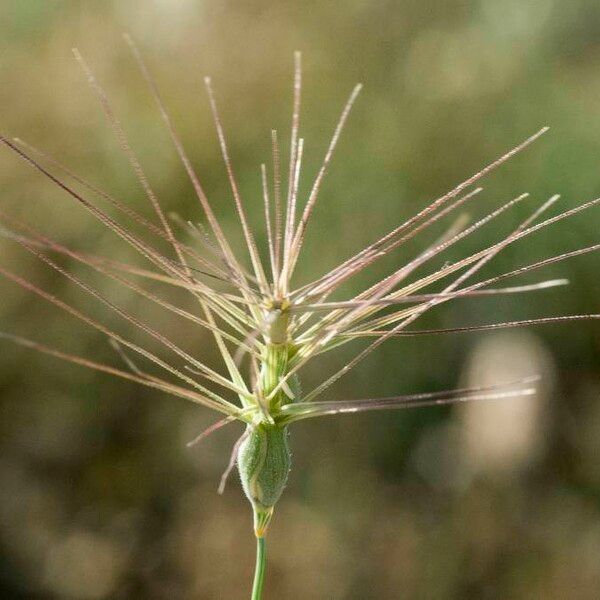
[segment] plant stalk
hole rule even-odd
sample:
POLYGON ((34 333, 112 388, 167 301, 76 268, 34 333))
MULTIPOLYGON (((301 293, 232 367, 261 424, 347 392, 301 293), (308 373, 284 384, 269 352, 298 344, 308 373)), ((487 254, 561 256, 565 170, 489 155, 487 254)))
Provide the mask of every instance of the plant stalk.
POLYGON ((257 542, 256 563, 253 586, 252 591, 251 600, 262 600, 265 575, 266 565, 266 542, 264 536, 256 537, 257 542))

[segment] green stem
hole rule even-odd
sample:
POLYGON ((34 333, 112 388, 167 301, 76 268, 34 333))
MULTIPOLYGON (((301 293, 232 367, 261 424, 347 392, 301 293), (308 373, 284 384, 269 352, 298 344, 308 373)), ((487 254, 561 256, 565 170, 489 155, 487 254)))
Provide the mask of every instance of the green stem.
POLYGON ((264 537, 256 537, 257 542, 256 565, 251 600, 261 600, 264 584, 266 564, 266 543, 264 537))

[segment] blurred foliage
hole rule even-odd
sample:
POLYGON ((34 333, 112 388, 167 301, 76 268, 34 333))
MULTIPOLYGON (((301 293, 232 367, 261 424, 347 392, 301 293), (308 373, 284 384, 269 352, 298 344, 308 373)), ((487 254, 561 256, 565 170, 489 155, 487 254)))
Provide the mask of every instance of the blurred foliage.
MULTIPOLYGON (((0 5, 0 101, 3 133, 21 136, 150 216, 151 212, 70 52, 78 46, 107 90, 164 205, 187 219, 200 219, 200 210, 145 86, 120 35, 129 29, 141 46, 217 212, 232 237, 240 237, 200 76, 213 75, 239 180, 256 230, 262 218, 259 165, 268 158, 270 128, 289 136, 292 50, 304 50, 305 78, 302 131, 306 139, 303 191, 319 164, 344 99, 356 80, 366 86, 339 147, 312 225, 298 281, 319 275, 547 123, 551 133, 486 180, 474 217, 527 190, 537 202, 557 192, 565 209, 594 197, 600 188, 600 3, 593 0, 434 0, 366 1, 164 0, 62 1, 4 0, 0 5)), ((440 389, 533 368, 545 373, 547 385, 529 408, 514 404, 514 411, 431 409, 309 422, 296 427, 292 442, 295 465, 270 533, 269 598, 566 598, 597 599, 600 581, 600 327, 596 322, 536 329, 528 334, 486 334, 409 339, 388 343, 330 391, 333 399, 440 389)), ((0 594, 2 598, 246 598, 254 559, 249 508, 233 480, 222 498, 214 491, 238 431, 224 430, 190 451, 184 445, 215 417, 197 407, 1 343, 0 348, 0 594)), ((131 252, 44 179, 3 150, 0 165, 2 209, 78 249, 133 261, 131 252)), ((547 277, 569 277, 572 286, 531 296, 456 302, 424 319, 423 326, 450 326, 547 315, 599 312, 598 256, 590 255, 547 269, 547 277)), ((119 364, 105 339, 6 281, 1 282, 0 327, 102 361, 119 364)), ((496 273, 545 256, 598 242, 600 216, 597 210, 516 244, 493 262, 496 273)), ((2 263, 138 340, 137 334, 7 240, 0 245, 2 263)), ((218 364, 208 335, 193 331, 110 282, 88 278, 112 299, 218 364)), ((443 258, 453 259, 511 230, 532 204, 523 206, 443 258)), ((410 256, 441 232, 436 230, 345 290, 348 294, 410 256)), ((307 385, 324 377, 353 349, 319 361, 305 373, 307 385)))

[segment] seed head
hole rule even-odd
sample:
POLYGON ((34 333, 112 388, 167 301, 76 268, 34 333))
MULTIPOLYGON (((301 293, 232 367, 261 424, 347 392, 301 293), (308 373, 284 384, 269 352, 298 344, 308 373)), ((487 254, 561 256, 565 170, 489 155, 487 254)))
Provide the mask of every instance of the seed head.
POLYGON ((235 446, 227 473, 238 463, 244 489, 255 510, 256 536, 263 536, 289 472, 288 426, 299 420, 329 415, 504 398, 533 394, 535 378, 493 386, 380 398, 321 400, 326 390, 384 342, 399 337, 469 332, 600 318, 600 314, 564 315, 434 330, 413 328, 420 317, 446 302, 469 298, 540 292, 569 283, 564 279, 552 279, 524 285, 514 284, 513 279, 559 262, 600 249, 600 243, 549 257, 482 280, 477 278, 479 271, 510 245, 600 204, 600 198, 541 220, 559 199, 555 195, 537 207, 516 228, 474 253, 415 278, 414 274, 452 247, 531 198, 526 193, 508 201, 471 225, 458 210, 476 203, 481 196, 480 180, 538 139, 548 128, 544 127, 402 223, 315 280, 297 285, 295 275, 322 184, 362 85, 352 88, 306 199, 299 194, 305 141, 300 135, 302 73, 300 53, 295 53, 289 167, 283 168, 278 131, 271 130, 272 157, 261 166, 257 179, 264 205, 267 248, 261 253, 249 224, 226 141, 225 130, 210 77, 204 79, 219 145, 248 257, 238 257, 224 233, 140 52, 127 36, 128 43, 197 196, 203 224, 168 218, 106 94, 77 49, 73 52, 157 218, 152 222, 119 200, 91 184, 52 157, 17 139, 0 138, 1 143, 59 188, 137 252, 146 264, 135 266, 70 249, 0 210, 3 234, 168 351, 171 359, 162 359, 150 349, 132 341, 17 274, 0 265, 1 275, 104 334, 111 342, 127 369, 103 364, 3 332, 0 337, 44 353, 186 399, 221 413, 224 417, 197 438, 194 443, 234 421, 245 423, 247 430, 235 446), (56 262, 55 255, 74 259, 191 324, 209 331, 223 360, 223 370, 214 369, 137 316, 120 307, 88 283, 56 262), (330 300, 342 285, 438 223, 451 219, 443 236, 364 291, 343 300, 330 300), (356 339, 367 344, 346 364, 308 391, 302 392, 298 378, 306 364, 356 339), (196 310, 188 310, 148 289, 152 282, 186 290, 195 302, 196 310), (148 239, 135 235, 122 221, 131 220, 144 228, 148 239), (172 228, 173 220, 194 240, 184 243, 172 228), (157 250, 154 241, 167 241, 173 250, 169 256, 157 250), (123 218, 115 220, 101 205, 110 204, 123 218))

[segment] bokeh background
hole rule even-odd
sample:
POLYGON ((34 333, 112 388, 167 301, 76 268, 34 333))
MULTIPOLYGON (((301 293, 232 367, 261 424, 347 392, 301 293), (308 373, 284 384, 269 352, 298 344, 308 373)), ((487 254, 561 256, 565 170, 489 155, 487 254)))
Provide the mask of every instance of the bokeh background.
MULTIPOLYGON (((306 194, 346 96, 357 80, 365 84, 326 180, 298 274, 298 283, 319 275, 544 125, 553 128, 539 142, 484 181, 485 192, 473 206, 473 218, 526 190, 537 203, 558 192, 566 209, 600 194, 600 4, 593 0, 258 1, 170 0, 57 1, 5 0, 0 4, 0 99, 2 131, 36 144, 149 217, 153 215, 72 55, 71 47, 78 46, 107 90, 164 206, 187 219, 201 220, 199 206, 120 33, 128 29, 141 46, 217 212, 233 239, 240 238, 202 82, 205 73, 213 76, 242 192, 262 243, 259 163, 268 160, 270 128, 288 140, 293 50, 302 49, 305 66, 302 133, 306 140, 302 192, 306 194)), ((598 599, 600 574, 600 324, 592 322, 522 331, 402 339, 385 345, 328 393, 329 398, 354 398, 443 389, 459 385, 506 381, 537 372, 545 377, 538 396, 522 400, 308 421, 293 428, 293 472, 269 533, 268 597, 329 599, 398 598, 598 599)), ((216 495, 217 482, 241 429, 235 424, 190 450, 184 445, 216 418, 208 410, 4 343, 0 342, 0 596, 4 599, 247 598, 254 561, 251 514, 234 475, 223 497, 216 495)), ((116 237, 5 149, 0 156, 1 209, 76 248, 143 265, 116 237)), ((444 327, 550 315, 600 312, 599 256, 589 255, 547 269, 540 277, 569 277, 570 287, 524 296, 459 301, 434 311, 420 326, 444 327)), ((71 352, 121 366, 105 338, 4 279, 0 283, 0 330, 28 336, 71 352)), ((552 254, 599 242, 600 214, 597 209, 506 249, 485 272, 498 273, 552 254)), ((120 304, 195 351, 211 364, 220 365, 209 336, 77 265, 64 263, 120 304)), ((7 239, 0 242, 0 262, 138 341, 148 341, 7 239)), ((443 257, 436 267, 509 232, 532 208, 529 201, 443 257)), ((441 232, 423 236, 344 291, 348 295, 410 257, 441 232)), ((306 369, 303 382, 309 389, 358 350, 352 345, 306 369)))

